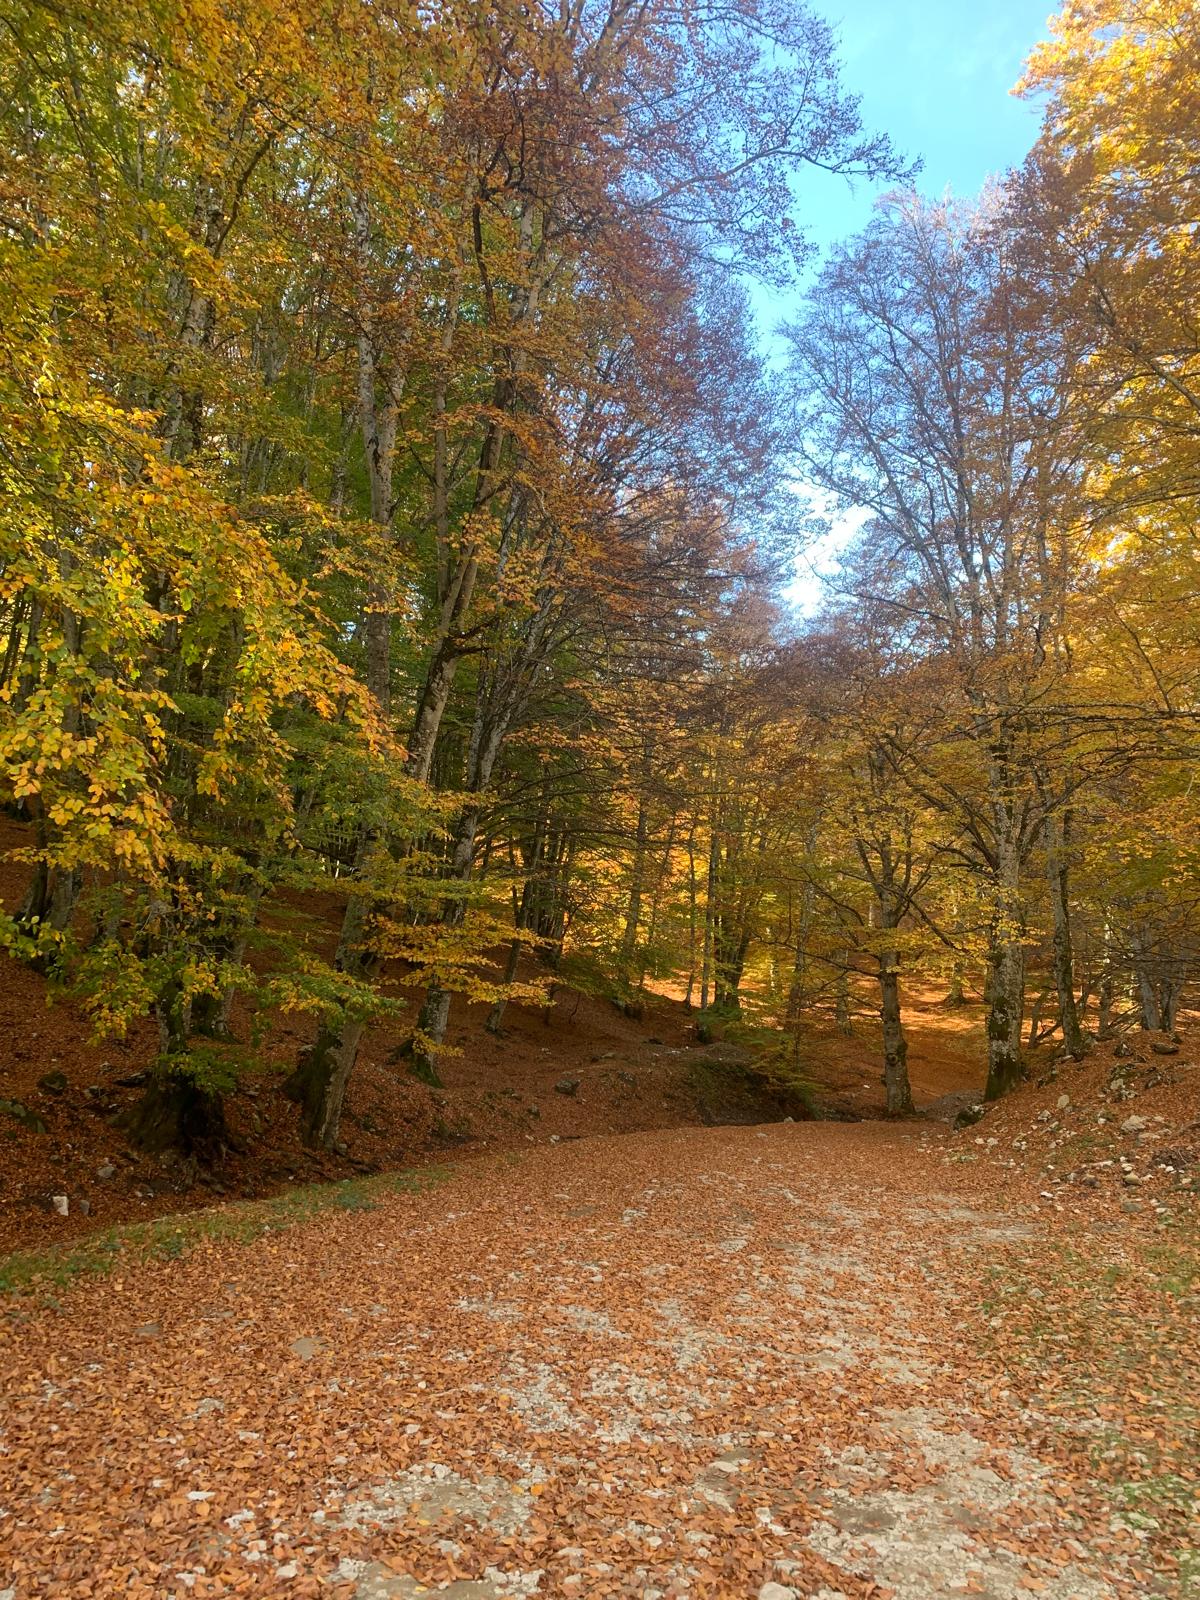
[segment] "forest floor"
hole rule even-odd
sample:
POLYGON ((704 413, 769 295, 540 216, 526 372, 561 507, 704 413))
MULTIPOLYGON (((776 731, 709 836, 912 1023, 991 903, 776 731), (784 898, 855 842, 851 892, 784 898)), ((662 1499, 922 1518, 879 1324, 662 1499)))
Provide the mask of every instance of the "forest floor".
MULTIPOLYGON (((642 1016, 629 1017, 607 1000, 559 985, 547 1004, 510 1003, 499 1037, 486 1031, 488 1006, 454 1003, 441 1089, 416 1080, 399 1058, 417 998, 395 962, 384 973, 385 988, 407 1008, 373 1027, 364 1039, 342 1122, 343 1149, 317 1155, 301 1145, 296 1108, 282 1086, 315 1025, 310 1018, 276 1014, 255 1048, 247 1046, 255 1018, 239 998, 232 1025, 243 1046, 236 1089, 226 1097, 234 1147, 215 1170, 144 1154, 131 1146, 116 1121, 138 1099, 158 1042, 150 1021, 135 1022, 124 1039, 93 1039, 82 1007, 28 968, 0 955, 0 1253, 57 1246, 107 1228, 171 1215, 226 1199, 263 1199, 304 1183, 343 1179, 598 1135, 691 1125, 748 1124, 807 1114, 802 1098, 779 1092, 755 1070, 755 1051, 732 1039, 701 1042, 695 1015, 669 994, 647 993, 642 1016)), ((982 1084, 982 1020, 979 1006, 948 1012, 932 991, 908 995, 912 1075, 918 1106, 982 1084)), ((875 1116, 884 1105, 877 1062, 879 1027, 865 994, 853 1037, 842 1037, 829 1019, 813 1021, 799 1069, 812 1081, 815 1108, 839 1115, 875 1116)), ((293 945, 332 955, 345 902, 331 892, 283 898, 267 909, 264 943, 251 953, 252 964, 266 970, 277 956, 271 938, 284 934, 293 945)), ((18 904, 26 870, 1 855, 26 843, 24 829, 0 817, 0 904, 18 904)))
MULTIPOLYGON (((0 986, 0 1104, 19 1105, 34 1123, 0 1113, 0 1247, 24 1250, 0 1263, 0 1598, 258 1595, 410 1600, 412 1596, 756 1600, 934 1600, 968 1594, 999 1600, 1196 1600, 1200 1595, 1200 1226, 1200 1030, 1114 1040, 1077 1064, 1034 1051, 1032 1080, 966 1127, 952 1124, 980 1087, 983 1046, 978 1008, 946 1009, 932 993, 907 996, 918 1119, 884 1124, 874 1023, 810 1028, 801 1065, 831 1119, 787 1122, 736 1046, 702 1043, 679 1002, 652 996, 642 1018, 565 989, 548 1010, 513 1006, 502 1039, 485 1034, 478 1009, 457 1016, 444 1090, 416 1083, 390 1060, 397 1039, 373 1036, 351 1093, 344 1157, 309 1157, 279 1086, 304 1032, 283 1020, 230 1105, 240 1147, 215 1174, 155 1162, 128 1149, 110 1117, 135 1096, 154 1041, 137 1029, 124 1046, 92 1044, 79 1012, 11 963, 0 986)), ((337 924, 333 900, 291 911, 323 940, 337 924)))
POLYGON ((757 1597, 761 1600, 933 1600, 967 1594, 999 1600, 1140 1600, 1196 1594, 1198 1241, 1190 1212, 1175 1198, 1170 1222, 1105 1207, 1103 1188, 1036 1189, 1029 1170, 988 1162, 944 1124, 808 1123, 660 1130, 505 1152, 411 1181, 332 1187, 341 1203, 266 1221, 255 1207, 222 1207, 140 1253, 131 1242, 90 1273, 10 1299, 0 1322, 6 1407, 0 1455, 0 1596, 338 1596, 340 1600, 638 1597, 757 1597))

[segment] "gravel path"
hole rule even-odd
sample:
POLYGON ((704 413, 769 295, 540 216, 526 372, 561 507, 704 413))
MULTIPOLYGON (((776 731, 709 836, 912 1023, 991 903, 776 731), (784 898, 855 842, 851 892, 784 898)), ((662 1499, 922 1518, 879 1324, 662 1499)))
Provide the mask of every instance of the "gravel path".
POLYGON ((806 1124, 650 1133, 540 1148, 519 1160, 471 1163, 430 1193, 390 1197, 372 1210, 336 1212, 247 1244, 204 1244, 179 1261, 125 1270, 63 1293, 57 1309, 22 1305, 4 1320, 5 1401, 0 1446, 0 1596, 336 1595, 371 1600, 439 1592, 463 1600, 502 1596, 757 1596, 764 1600, 926 1600, 969 1594, 1000 1600, 1096 1600, 1139 1593, 1122 1548, 1064 1487, 1057 1443, 1009 1391, 986 1346, 985 1271, 997 1259, 1036 1249, 1042 1224, 981 1203, 926 1129, 806 1124))

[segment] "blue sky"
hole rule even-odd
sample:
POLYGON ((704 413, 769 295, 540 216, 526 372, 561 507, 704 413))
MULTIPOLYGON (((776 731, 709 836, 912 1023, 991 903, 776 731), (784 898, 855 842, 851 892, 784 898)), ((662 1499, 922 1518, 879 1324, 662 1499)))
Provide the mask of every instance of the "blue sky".
MULTIPOLYGON (((1037 105, 1009 94, 1031 49, 1047 33, 1046 18, 1055 8, 1050 0, 816 0, 815 6, 838 30, 845 87, 860 98, 864 126, 887 132, 900 152, 924 161, 918 184, 924 191, 937 194, 949 186, 962 195, 976 192, 988 176, 1021 161, 1036 136, 1039 113, 1037 105)), ((864 225, 876 190, 865 184, 852 193, 845 183, 815 172, 799 179, 799 209, 812 239, 825 246, 864 225)))
MULTIPOLYGON (((990 177, 1020 162, 1037 136, 1040 112, 1037 105, 1009 94, 1032 47, 1047 34, 1046 19, 1056 8, 1052 0, 811 0, 839 31, 844 86, 860 98, 864 126, 886 132, 903 155, 923 161, 917 184, 926 194, 940 194, 948 188, 965 197, 976 193, 990 177)), ((844 182, 813 171, 798 177, 796 219, 821 251, 867 224, 876 195, 889 186, 858 185, 853 192, 844 182)), ((768 359, 777 358, 782 348, 771 331, 794 310, 795 298, 754 288, 752 301, 768 359)), ((816 603, 819 589, 811 570, 831 567, 849 528, 801 561, 790 598, 803 610, 816 603)))

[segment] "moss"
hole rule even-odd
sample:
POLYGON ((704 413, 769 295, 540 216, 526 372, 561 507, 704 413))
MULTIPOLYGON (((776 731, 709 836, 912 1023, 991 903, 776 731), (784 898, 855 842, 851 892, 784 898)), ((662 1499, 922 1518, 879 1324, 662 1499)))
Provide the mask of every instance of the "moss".
POLYGON ((119 1264, 178 1259, 203 1241, 250 1242, 263 1235, 295 1226, 331 1210, 369 1211, 389 1195, 400 1192, 421 1193, 450 1178, 451 1169, 430 1166, 332 1183, 296 1186, 266 1200, 237 1202, 215 1209, 180 1214, 142 1223, 124 1225, 42 1252, 20 1252, 0 1260, 0 1294, 43 1293, 53 1286, 64 1286, 81 1277, 104 1276, 119 1264))

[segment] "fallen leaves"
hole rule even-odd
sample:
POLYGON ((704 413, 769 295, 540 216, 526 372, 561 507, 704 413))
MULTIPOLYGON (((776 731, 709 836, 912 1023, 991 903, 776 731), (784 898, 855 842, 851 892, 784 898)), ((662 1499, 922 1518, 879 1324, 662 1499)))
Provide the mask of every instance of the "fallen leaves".
MULTIPOLYGON (((1110 1527, 1055 1403, 1032 1429, 1023 1373, 984 1348, 988 1265, 1052 1261, 1045 1238, 984 1246, 968 1242, 991 1199, 947 1178, 904 1128, 803 1125, 648 1134, 545 1150, 518 1167, 478 1163, 435 1193, 392 1196, 366 1217, 327 1212, 285 1233, 127 1274, 119 1299, 97 1282, 7 1326, 5 1452, 0 1458, 0 1499, 13 1511, 4 1529, 20 1596, 192 1595, 351 1595, 369 1567, 426 1585, 534 1580, 540 1597, 675 1595, 730 1600, 773 1582, 807 1596, 825 1588, 857 1600, 915 1600, 903 1556, 922 1560, 922 1507, 947 1506, 962 1545, 961 1593, 988 1593, 991 1564, 1003 1558, 1032 1594, 1075 1600, 1079 1576, 1139 1600, 1144 1543, 1110 1527), (884 1495, 914 1509, 892 1534, 861 1542, 851 1525, 884 1495), (970 1505, 958 1460, 966 1446, 989 1491, 970 1505), (849 1528, 825 1554, 820 1538, 841 1516, 849 1528)), ((1164 1352, 1104 1402, 1119 1416, 1144 1409, 1173 1360, 1164 1352)))

